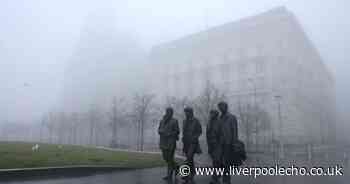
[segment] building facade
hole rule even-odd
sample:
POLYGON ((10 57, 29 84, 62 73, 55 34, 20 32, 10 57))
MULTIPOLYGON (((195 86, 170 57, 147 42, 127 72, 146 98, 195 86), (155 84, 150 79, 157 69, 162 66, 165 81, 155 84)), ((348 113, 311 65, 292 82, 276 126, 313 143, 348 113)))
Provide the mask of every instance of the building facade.
POLYGON ((62 93, 62 109, 68 112, 88 112, 94 105, 100 108, 109 110, 112 104, 113 98, 121 98, 134 91, 138 83, 134 78, 138 77, 140 69, 129 66, 134 66, 142 61, 143 54, 137 41, 130 35, 125 33, 119 29, 115 22, 115 18, 112 11, 101 11, 88 16, 84 25, 81 30, 80 37, 75 49, 66 67, 62 93), (131 68, 135 73, 128 72, 131 68))
MULTIPOLYGON (((255 135, 256 139, 251 141, 259 144, 266 136, 271 141, 276 140, 291 144, 300 143, 326 143, 335 140, 335 82, 316 49, 306 35, 294 15, 283 7, 274 9, 256 16, 246 18, 239 21, 212 28, 153 48, 149 58, 152 66, 153 81, 149 88, 163 100, 170 96, 193 98, 199 95, 209 81, 217 88, 224 93, 230 105, 231 111, 239 115, 239 110, 245 107, 258 107, 268 114, 270 130, 261 131, 255 135)), ((244 127, 245 122, 241 121, 240 126, 244 127)), ((260 126, 255 129, 262 129, 260 126)), ((245 133, 241 133, 243 138, 245 133)))

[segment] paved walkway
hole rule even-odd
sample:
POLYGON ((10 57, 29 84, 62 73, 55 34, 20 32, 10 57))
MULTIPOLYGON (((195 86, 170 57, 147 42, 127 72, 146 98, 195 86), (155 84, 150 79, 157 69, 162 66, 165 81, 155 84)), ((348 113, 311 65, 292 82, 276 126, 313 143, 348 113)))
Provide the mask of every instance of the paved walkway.
MULTIPOLYGON (((148 169, 128 171, 118 171, 110 173, 93 175, 89 176, 69 178, 60 178, 40 180, 30 181, 2 182, 0 179, 0 183, 13 184, 169 184, 160 178, 165 174, 163 168, 155 168, 153 169, 148 169)), ((253 179, 252 177, 240 176, 239 177, 235 176, 232 180, 232 184, 299 184, 309 184, 313 183, 322 184, 349 184, 349 177, 342 176, 340 177, 279 177, 260 177, 257 179, 253 179)), ((208 184, 210 179, 211 178, 207 177, 196 177, 196 184, 208 184)), ((171 184, 178 184, 182 183, 180 178, 178 181, 171 184)))
MULTIPOLYGON (((161 179, 161 178, 165 173, 163 168, 155 168, 153 169, 148 169, 129 171, 119 171, 111 173, 93 175, 91 176, 71 178, 61 178, 41 180, 29 181, 3 182, 3 183, 12 184, 74 184, 132 184, 169 184, 161 179)), ((204 184, 209 183, 210 177, 196 177, 196 184, 204 184)), ((239 180, 241 184, 246 184, 250 183, 249 178, 245 178, 235 178, 235 180, 239 180)), ((182 183, 180 177, 177 182, 173 182, 173 184, 182 183)))

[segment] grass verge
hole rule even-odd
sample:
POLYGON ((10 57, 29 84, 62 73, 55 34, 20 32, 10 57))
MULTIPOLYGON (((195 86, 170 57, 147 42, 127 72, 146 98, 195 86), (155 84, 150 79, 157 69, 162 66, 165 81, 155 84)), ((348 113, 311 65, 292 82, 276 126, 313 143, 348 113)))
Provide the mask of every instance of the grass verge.
POLYGON ((14 142, 0 142, 0 169, 28 168, 45 167, 70 166, 79 165, 94 165, 101 166, 105 165, 123 168, 146 168, 164 166, 164 163, 160 154, 138 153, 122 151, 110 151, 101 149, 91 148, 80 146, 65 145, 61 146, 52 144, 39 144, 40 146, 37 151, 32 151, 32 147, 36 143, 14 142))

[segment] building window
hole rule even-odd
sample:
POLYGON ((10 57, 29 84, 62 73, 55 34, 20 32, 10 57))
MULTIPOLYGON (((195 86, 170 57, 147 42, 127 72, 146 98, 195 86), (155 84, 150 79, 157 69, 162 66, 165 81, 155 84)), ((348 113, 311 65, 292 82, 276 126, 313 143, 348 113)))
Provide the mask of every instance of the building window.
POLYGON ((247 63, 244 62, 246 61, 241 61, 238 65, 237 72, 240 74, 244 75, 248 73, 248 68, 247 63))
POLYGON ((173 86, 172 89, 172 94, 176 94, 174 93, 179 92, 180 89, 181 91, 180 86, 180 77, 177 75, 175 75, 174 78, 174 83, 171 85, 173 86))
POLYGON ((220 65, 221 71, 220 70, 222 79, 224 82, 228 82, 230 79, 230 65, 227 63, 222 64, 220 65))
POLYGON ((258 57, 256 61, 256 72, 259 73, 264 73, 266 69, 266 65, 265 67, 266 64, 265 59, 262 57, 258 57))
POLYGON ((203 74, 202 72, 203 76, 202 79, 205 79, 203 80, 208 81, 212 80, 212 70, 209 66, 205 66, 203 70, 203 74))
POLYGON ((184 77, 184 82, 186 86, 188 91, 188 95, 192 96, 193 94, 193 90, 195 89, 194 82, 194 78, 195 72, 194 70, 190 70, 186 73, 188 74, 184 76, 185 78, 184 77))
POLYGON ((265 88, 265 78, 263 77, 258 77, 254 80, 256 80, 256 87, 257 89, 261 89, 265 88))

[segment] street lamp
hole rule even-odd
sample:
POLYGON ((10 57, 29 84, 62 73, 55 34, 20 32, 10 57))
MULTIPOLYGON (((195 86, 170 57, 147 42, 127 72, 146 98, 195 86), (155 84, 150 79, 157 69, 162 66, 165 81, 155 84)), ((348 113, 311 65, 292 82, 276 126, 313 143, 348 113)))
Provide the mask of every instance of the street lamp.
POLYGON ((284 159, 284 147, 283 136, 282 132, 283 128, 281 111, 281 102, 282 96, 278 95, 275 95, 274 98, 276 99, 278 106, 278 111, 279 127, 279 139, 281 148, 280 149, 280 158, 284 159))
POLYGON ((248 79, 253 85, 254 90, 253 88, 254 94, 253 92, 254 98, 254 109, 253 113, 254 111, 255 125, 255 148, 257 152, 258 150, 258 119, 257 110, 258 112, 257 103, 257 92, 256 83, 254 79, 252 78, 248 78, 248 79))

